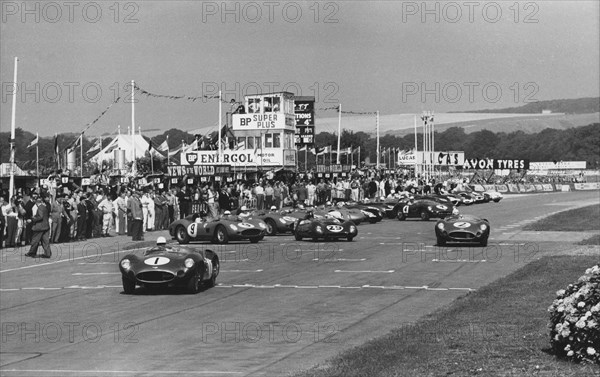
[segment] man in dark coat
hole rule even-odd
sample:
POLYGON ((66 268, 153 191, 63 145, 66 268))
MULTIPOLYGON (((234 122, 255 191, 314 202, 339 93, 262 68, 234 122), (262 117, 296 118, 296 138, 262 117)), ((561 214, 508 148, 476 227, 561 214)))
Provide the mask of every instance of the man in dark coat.
POLYGON ((51 253, 49 239, 50 232, 48 204, 43 201, 41 197, 38 197, 36 201, 37 210, 36 210, 35 214, 31 220, 32 224, 32 241, 30 251, 24 255, 30 257, 36 257, 38 247, 41 242, 44 253, 41 257, 44 258, 51 258, 51 253))

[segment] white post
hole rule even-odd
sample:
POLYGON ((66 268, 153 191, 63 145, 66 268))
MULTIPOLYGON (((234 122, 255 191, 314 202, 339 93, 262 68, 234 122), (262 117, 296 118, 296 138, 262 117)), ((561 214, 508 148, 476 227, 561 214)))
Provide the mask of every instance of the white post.
POLYGON ((218 153, 219 159, 218 157, 219 162, 223 161, 222 156, 222 142, 221 144, 222 136, 222 130, 221 132, 222 124, 222 94, 220 90, 219 93, 219 111, 218 132, 218 153))
POLYGON ((36 137, 37 141, 36 146, 36 175, 38 182, 35 184, 39 184, 39 135, 36 131, 36 137))
POLYGON ((81 133, 80 138, 80 177, 83 177, 83 133, 81 133))
MULTIPOLYGON (((435 147, 434 120, 434 114, 432 111, 431 116, 431 126, 432 144, 432 152, 435 152, 435 147)), ((434 157, 436 156, 432 156, 432 167, 435 174, 435 163, 434 157)))
POLYGON ((10 165, 9 197, 8 199, 9 203, 14 193, 15 187, 15 176, 14 178, 15 170, 15 142, 16 134, 15 136, 16 120, 16 105, 17 83, 17 75, 18 57, 15 57, 14 62, 14 76, 12 96, 13 96, 12 101, 11 129, 9 166, 10 165))
POLYGON ((415 114, 414 119, 414 142, 415 140, 414 147, 414 153, 415 157, 414 168, 414 172, 415 178, 417 175, 417 171, 418 167, 417 162, 418 146, 417 139, 417 117, 415 114))
POLYGON ((380 152, 379 133, 379 111, 377 111, 376 114, 376 151, 377 155, 376 162, 376 169, 379 169, 380 159, 380 152))
POLYGON ((337 151, 336 164, 340 165, 340 152, 341 132, 341 120, 342 110, 341 103, 339 104, 338 113, 338 130, 337 147, 337 151))
POLYGON ((132 159, 133 163, 132 168, 133 171, 133 165, 135 165, 136 154, 135 139, 135 111, 134 102, 135 104, 134 95, 134 89, 135 83, 134 85, 134 80, 131 80, 131 136, 133 151, 132 159))

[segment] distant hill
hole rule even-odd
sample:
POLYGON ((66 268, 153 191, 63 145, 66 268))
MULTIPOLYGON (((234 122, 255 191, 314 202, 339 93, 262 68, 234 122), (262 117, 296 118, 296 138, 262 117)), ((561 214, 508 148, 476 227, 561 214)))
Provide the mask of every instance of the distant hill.
MULTIPOLYGON (((506 118, 481 119, 473 121, 467 121, 451 122, 442 124, 436 123, 435 128, 436 132, 442 132, 452 127, 459 127, 464 129, 467 134, 483 130, 488 130, 497 133, 501 132, 508 133, 516 131, 522 131, 528 134, 536 133, 548 128, 561 130, 578 127, 600 122, 600 113, 595 113, 591 114, 557 114, 534 116, 530 115, 520 116, 516 113, 514 117, 506 118)), ((413 133, 413 128, 409 129, 402 129, 386 132, 386 134, 401 136, 413 133)), ((421 132, 421 128, 417 131, 421 132)))
POLYGON ((462 113, 466 112, 471 113, 507 113, 530 114, 541 113, 545 110, 549 110, 554 113, 577 114, 581 114, 596 113, 600 112, 600 97, 591 97, 589 98, 567 99, 561 99, 533 102, 519 107, 515 107, 499 109, 488 109, 473 111, 456 111, 450 113, 462 113))

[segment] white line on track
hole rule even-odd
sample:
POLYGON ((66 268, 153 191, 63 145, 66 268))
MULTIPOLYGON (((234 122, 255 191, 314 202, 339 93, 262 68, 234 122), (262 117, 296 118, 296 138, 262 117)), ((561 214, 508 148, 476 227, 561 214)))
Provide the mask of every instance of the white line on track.
POLYGON ((175 374, 188 375, 192 374, 201 375, 213 375, 218 374, 222 375, 233 374, 241 374, 246 372, 226 371, 199 371, 177 370, 130 370, 132 371, 124 370, 58 370, 30 369, 24 370, 10 369, 0 369, 1 373, 14 373, 18 374, 37 373, 44 375, 48 373, 61 374, 68 373, 77 375, 78 374, 88 373, 93 374, 115 374, 119 375, 124 374, 143 374, 152 375, 175 374))
POLYGON ((77 263, 80 265, 115 265, 118 263, 116 262, 82 262, 77 263))
POLYGON ((348 270, 334 270, 335 273, 393 273, 396 271, 394 270, 375 271, 369 270, 358 270, 354 271, 348 270))
MULTIPOLYGON (((269 289, 279 288, 300 289, 368 289, 391 290, 403 290, 408 289, 434 291, 448 291, 452 290, 469 291, 475 291, 475 289, 467 288, 442 288, 444 287, 431 288, 427 286, 384 286, 376 285, 350 286, 328 285, 305 286, 301 285, 290 285, 276 284, 272 285, 252 284, 247 283, 243 284, 233 284, 231 285, 219 283, 215 288, 246 288, 269 289)), ((50 290, 79 289, 122 289, 122 285, 111 285, 85 286, 73 285, 75 286, 61 287, 34 287, 12 288, 6 288, 0 289, 0 292, 12 292, 24 290, 50 290)))
POLYGON ((432 259, 432 262, 443 263, 483 263, 488 262, 485 260, 469 260, 465 259, 455 260, 446 260, 432 259))
POLYGON ((219 272, 262 272, 265 270, 261 269, 256 269, 258 270, 222 270, 219 272))
POLYGON ((121 275, 121 273, 119 272, 93 272, 89 273, 72 273, 73 276, 78 276, 95 275, 121 275))
MULTIPOLYGON (((36 264, 15 268, 3 270, 0 270, 0 273, 15 271, 44 266, 54 265, 60 263, 71 262, 75 260, 88 259, 94 258, 97 256, 83 256, 81 257, 77 257, 48 262, 49 263, 42 263, 36 264)), ((102 255, 111 255, 116 253, 127 252, 133 252, 139 250, 143 250, 147 248, 135 248, 137 249, 121 250, 116 250, 102 255)))
POLYGON ((366 261, 366 258, 355 259, 345 258, 315 258, 311 259, 314 261, 318 261, 320 260, 324 262, 359 262, 366 261))

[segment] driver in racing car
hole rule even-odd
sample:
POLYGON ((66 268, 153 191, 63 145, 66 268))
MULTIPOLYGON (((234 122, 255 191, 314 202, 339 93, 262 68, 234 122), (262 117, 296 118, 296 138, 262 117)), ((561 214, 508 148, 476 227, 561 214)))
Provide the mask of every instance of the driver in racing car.
POLYGON ((310 220, 314 219, 314 213, 312 209, 308 209, 304 218, 304 220, 310 220))
POLYGON ((238 215, 241 218, 246 218, 250 217, 251 213, 248 210, 246 206, 242 206, 238 215))
POLYGON ((203 223, 208 221, 207 218, 207 213, 204 211, 200 211, 195 219, 195 222, 198 223, 203 223))

